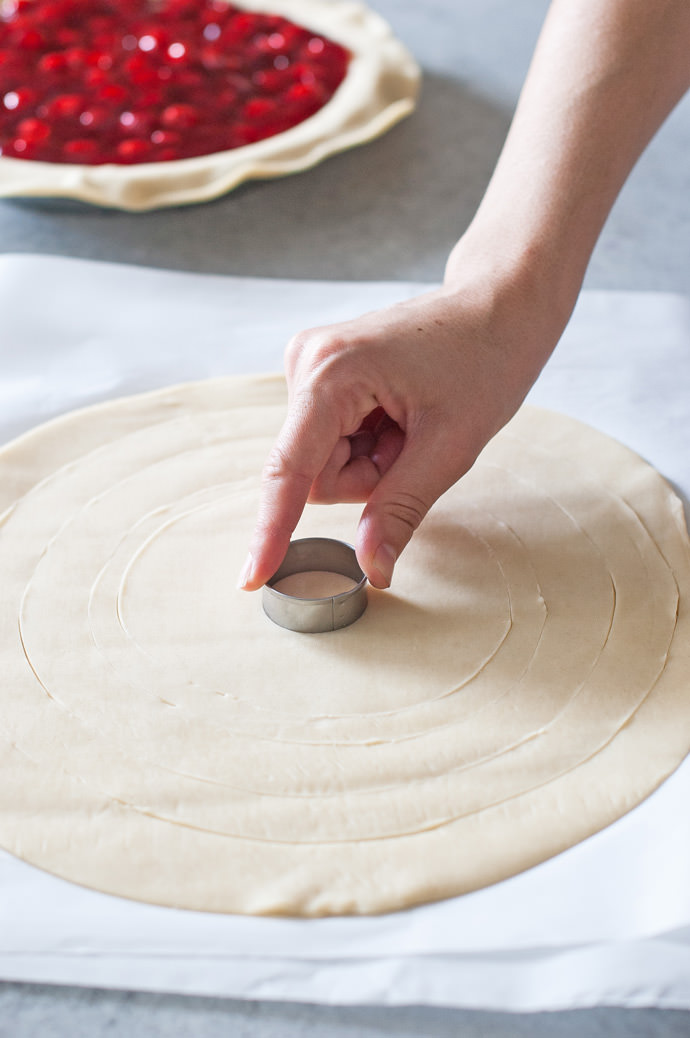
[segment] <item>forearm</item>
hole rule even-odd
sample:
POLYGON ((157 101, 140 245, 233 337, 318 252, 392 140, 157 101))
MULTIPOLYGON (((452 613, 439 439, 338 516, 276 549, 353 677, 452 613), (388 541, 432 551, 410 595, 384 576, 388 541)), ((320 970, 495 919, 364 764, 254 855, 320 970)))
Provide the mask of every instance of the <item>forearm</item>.
POLYGON ((463 279, 467 262, 481 266, 483 256, 495 277, 519 277, 522 290, 544 295, 544 305, 550 305, 564 325, 575 302, 592 251, 609 212, 630 170, 661 123, 690 85, 690 0, 555 0, 551 5, 502 155, 474 221, 450 257, 446 279, 448 285, 463 279))

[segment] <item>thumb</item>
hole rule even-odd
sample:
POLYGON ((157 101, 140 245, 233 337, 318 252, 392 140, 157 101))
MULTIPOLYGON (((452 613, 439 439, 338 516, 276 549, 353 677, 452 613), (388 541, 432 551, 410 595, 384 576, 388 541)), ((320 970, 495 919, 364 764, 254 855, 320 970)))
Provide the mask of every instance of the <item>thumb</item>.
POLYGON ((390 469, 380 480, 368 499, 358 527, 356 545, 358 561, 374 587, 384 588, 390 585, 396 561, 433 504, 465 471, 448 449, 450 444, 438 437, 421 437, 406 445, 390 469))

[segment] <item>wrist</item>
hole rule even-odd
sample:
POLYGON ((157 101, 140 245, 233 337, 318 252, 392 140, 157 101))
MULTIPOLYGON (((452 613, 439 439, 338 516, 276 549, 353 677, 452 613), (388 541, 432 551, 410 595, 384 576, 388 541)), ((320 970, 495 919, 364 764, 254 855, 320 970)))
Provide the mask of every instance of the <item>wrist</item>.
POLYGON ((567 324, 581 289, 589 254, 585 256, 558 240, 559 236, 525 232, 509 220, 484 220, 480 212, 450 254, 445 271, 444 286, 448 291, 462 290, 469 276, 475 281, 482 281, 501 296, 510 299, 517 312, 522 312, 530 324, 534 324, 549 338, 555 337, 553 346, 567 324))

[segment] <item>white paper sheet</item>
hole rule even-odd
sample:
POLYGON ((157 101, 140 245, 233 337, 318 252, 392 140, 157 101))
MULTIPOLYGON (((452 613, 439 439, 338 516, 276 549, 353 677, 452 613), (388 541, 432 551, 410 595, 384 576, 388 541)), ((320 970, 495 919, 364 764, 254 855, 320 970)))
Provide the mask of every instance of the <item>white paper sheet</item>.
MULTIPOLYGON (((253 919, 174 911, 111 898, 61 881, 0 852, 0 978, 245 997, 347 1003, 420 1003, 507 1010, 544 1010, 596 1005, 690 1007, 690 759, 686 762, 653 796, 610 828, 537 868, 475 894, 397 914, 367 919, 287 920, 253 919)), ((177 274, 46 257, 0 257, 0 442, 62 411, 116 396, 216 374, 278 370, 287 338, 300 328, 346 318, 426 289, 423 285, 269 281, 177 274)), ((675 296, 616 293, 585 293, 559 348, 531 394, 532 401, 578 416, 635 448, 690 497, 690 456, 687 447, 690 407, 690 300, 675 296)))

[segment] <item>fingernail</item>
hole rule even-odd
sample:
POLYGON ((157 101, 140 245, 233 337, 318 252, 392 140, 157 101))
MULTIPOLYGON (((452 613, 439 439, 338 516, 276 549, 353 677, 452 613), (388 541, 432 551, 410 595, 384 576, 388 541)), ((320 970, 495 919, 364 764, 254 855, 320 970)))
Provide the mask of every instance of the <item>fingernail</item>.
POLYGON ((386 544, 380 544, 376 551, 373 560, 373 565, 383 579, 382 587, 389 587, 391 582, 394 567, 397 557, 396 553, 392 547, 386 544))
POLYGON ((250 582, 253 574, 254 566, 254 560, 251 554, 248 554, 240 574, 239 580, 237 585, 238 589, 244 589, 250 582))

